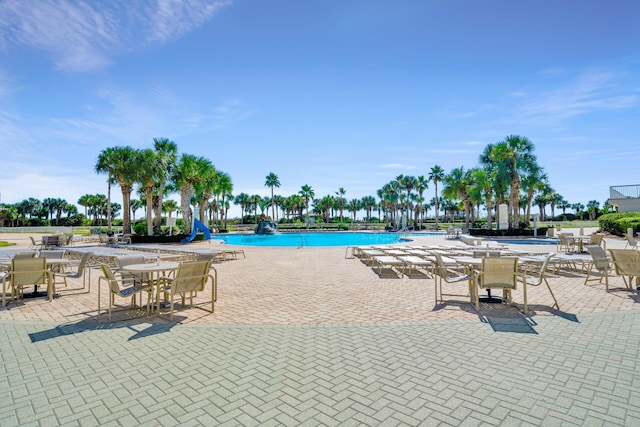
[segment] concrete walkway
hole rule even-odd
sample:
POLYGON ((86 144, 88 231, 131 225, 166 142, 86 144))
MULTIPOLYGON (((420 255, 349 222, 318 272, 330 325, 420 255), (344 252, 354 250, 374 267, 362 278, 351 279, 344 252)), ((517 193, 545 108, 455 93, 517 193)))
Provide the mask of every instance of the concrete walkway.
MULTIPOLYGON (((477 313, 469 303, 452 301, 435 305, 432 278, 380 278, 358 260, 344 258, 344 249, 286 249, 244 248, 248 257, 216 265, 220 280, 216 314, 204 316, 196 310, 182 310, 174 323, 155 317, 109 323, 95 312, 96 286, 90 294, 64 295, 50 303, 35 299, 0 310, 0 425, 379 425, 640 425, 640 315, 636 293, 624 292, 605 293, 602 284, 583 286, 584 276, 576 272, 549 277, 563 311, 550 310, 550 296, 541 289, 531 293, 532 313, 525 317, 517 308, 486 305, 477 313)), ((608 241, 606 247, 616 247, 620 242, 608 241)))

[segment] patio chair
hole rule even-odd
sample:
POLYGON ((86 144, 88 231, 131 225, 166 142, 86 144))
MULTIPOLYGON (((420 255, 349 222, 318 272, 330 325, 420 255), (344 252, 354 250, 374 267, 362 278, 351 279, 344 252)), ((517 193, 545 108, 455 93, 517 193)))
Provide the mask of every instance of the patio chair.
POLYGON ((10 284, 12 300, 15 300, 23 296, 25 286, 26 287, 34 286, 34 292, 37 291, 37 286, 42 285, 47 285, 47 294, 49 301, 52 301, 55 290, 53 285, 52 274, 50 270, 46 268, 46 260, 43 258, 14 258, 11 264, 11 268, 3 280, 2 306, 5 306, 7 288, 6 287, 7 283, 10 284))
MULTIPOLYGON (((131 308, 118 310, 117 311, 129 310, 137 308, 136 301, 136 296, 139 294, 147 293, 147 301, 146 314, 150 313, 150 304, 152 296, 152 285, 143 285, 131 284, 134 282, 128 280, 116 278, 113 272, 108 265, 101 265, 103 273, 98 282, 98 314, 101 314, 101 284, 103 281, 107 283, 109 296, 108 318, 111 322, 112 306, 115 306, 115 297, 127 298, 131 298, 131 308)), ((142 296, 140 301, 142 304, 142 296)))
POLYGON ((567 253, 575 251, 575 241, 572 234, 566 233, 559 233, 558 238, 559 242, 557 246, 557 251, 563 251, 567 253))
MULTIPOLYGON (((509 305, 512 301, 511 291, 517 289, 517 278, 519 274, 517 267, 518 259, 514 257, 486 257, 482 259, 481 270, 474 275, 475 288, 473 293, 475 297, 476 310, 479 311, 480 307, 479 302, 479 294, 478 289, 501 289, 503 292, 503 298, 509 305)), ((525 314, 527 311, 526 298, 525 300, 525 314)))
POLYGON ((58 235, 50 235, 46 236, 42 236, 42 249, 48 249, 54 247, 56 247, 60 245, 60 239, 58 235))
POLYGON ((98 233, 99 243, 103 244, 107 244, 109 243, 109 239, 107 235, 102 233, 98 233))
MULTIPOLYGON (((560 310, 557 300, 545 275, 551 259, 556 254, 552 253, 549 253, 544 256, 544 259, 539 269, 535 272, 531 269, 531 266, 528 262, 523 270, 523 275, 516 276, 516 281, 523 283, 523 289, 526 282, 526 286, 539 286, 544 283, 549 291, 554 301, 552 308, 555 307, 560 310)), ((526 291, 524 291, 524 314, 528 314, 528 304, 526 291)))
POLYGON ((211 261, 194 261, 181 263, 173 278, 167 277, 161 277, 159 280, 159 286, 157 298, 159 301, 159 294, 161 289, 165 294, 165 300, 169 298, 170 304, 170 318, 173 319, 175 295, 181 295, 181 306, 185 307, 186 294, 189 293, 189 306, 203 310, 212 313, 214 312, 214 304, 217 299, 217 271, 213 269, 215 275, 210 275, 211 261), (199 305, 194 305, 193 300, 194 294, 204 291, 206 285, 209 280, 211 281, 212 294, 211 295, 211 311, 199 305))
POLYGON ((62 246, 68 246, 72 244, 73 237, 73 233, 64 233, 60 235, 59 236, 59 245, 62 246))
POLYGON ((594 233, 589 236, 590 238, 588 245, 595 245, 602 246, 602 247, 606 252, 606 242, 604 239, 604 234, 600 234, 594 233))
POLYGON ((625 237, 627 241, 625 247, 625 249, 629 247, 630 247, 637 250, 639 248, 637 239, 631 235, 627 233, 626 235, 625 233, 625 237))
POLYGON ((41 239, 38 243, 32 236, 29 236, 29 238, 31 242, 29 248, 30 249, 41 249, 43 244, 42 240, 41 239))
POLYGON ((125 255, 117 257, 119 272, 120 276, 128 283, 142 284, 143 282, 148 281, 148 274, 144 273, 135 273, 131 272, 123 271, 123 267, 128 265, 141 264, 146 263, 144 255, 125 255))
POLYGON ((604 277, 605 280, 605 288, 606 292, 609 292, 608 285, 609 284, 608 277, 608 273, 611 268, 611 261, 609 257, 608 258, 603 248, 598 245, 586 245, 585 247, 592 257, 592 261, 589 265, 587 272, 587 276, 583 285, 587 285, 588 281, 598 280, 601 284, 604 277), (594 268, 600 273, 599 277, 590 278, 594 268))
POLYGON ((91 292, 90 291, 91 280, 90 273, 91 269, 88 265, 89 258, 94 254, 91 252, 87 252, 83 254, 79 265, 76 272, 64 272, 54 273, 54 283, 56 276, 62 276, 65 280, 64 282, 66 286, 66 279, 76 279, 82 277, 83 279, 83 283, 82 288, 69 288, 66 290, 81 290, 85 289, 87 281, 87 275, 88 277, 88 284, 87 293, 91 292), (87 274, 83 274, 86 269, 87 274))
POLYGON ((25 252, 21 253, 17 253, 11 258, 14 259, 25 259, 34 258, 36 254, 35 252, 25 252))
POLYGON ((124 244, 130 244, 132 243, 131 234, 124 234, 122 235, 118 235, 117 238, 117 243, 124 244))
POLYGON ((640 285, 640 252, 634 249, 609 249, 611 256, 611 260, 616 273, 618 275, 622 277, 626 287, 629 290, 633 290, 633 286, 632 282, 634 277, 636 278, 636 286, 640 285))
POLYGON ((443 296, 469 297, 471 302, 474 297, 474 290, 472 286, 472 275, 464 271, 457 268, 453 265, 444 261, 441 254, 435 252, 431 254, 435 257, 436 262, 435 265, 436 278, 435 276, 435 296, 436 304, 444 302, 443 296), (467 294, 463 294, 443 293, 443 281, 448 284, 453 284, 467 281, 467 294), (440 297, 438 297, 438 292, 439 290, 440 297))
POLYGON ((473 253, 473 257, 475 258, 494 257, 500 257, 502 253, 498 250, 474 250, 473 253))
MULTIPOLYGON (((63 259, 66 252, 65 250, 49 250, 41 250, 38 256, 40 258, 44 258, 48 260, 57 259, 63 259)), ((59 264, 55 266, 52 266, 51 270, 54 275, 53 278, 55 286, 57 284, 67 286, 66 278, 62 276, 54 274, 56 273, 64 273, 64 267, 59 264), (58 278, 61 277, 61 281, 56 281, 56 278, 58 278)))

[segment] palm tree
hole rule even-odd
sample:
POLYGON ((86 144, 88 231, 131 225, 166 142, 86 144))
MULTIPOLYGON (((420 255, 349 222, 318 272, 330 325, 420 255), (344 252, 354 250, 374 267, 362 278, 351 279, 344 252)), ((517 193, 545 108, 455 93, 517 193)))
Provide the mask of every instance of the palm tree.
POLYGON ((271 191, 271 200, 272 216, 272 220, 276 222, 275 213, 275 208, 274 191, 274 187, 279 188, 281 184, 278 177, 275 173, 271 172, 266 176, 265 186, 270 187, 271 191))
POLYGON ((209 204, 209 199, 213 196, 217 183, 217 172, 214 166, 210 163, 206 166, 203 165, 198 181, 194 184, 194 191, 198 201, 199 213, 199 220, 203 223, 207 223, 205 218, 206 210, 209 204))
POLYGON ((586 207, 589 214, 589 219, 594 221, 597 215, 600 203, 598 201, 594 200, 590 200, 589 202, 588 200, 586 207))
POLYGON ((428 176, 428 181, 433 181, 434 185, 435 193, 435 202, 434 206, 435 210, 435 229, 438 230, 439 218, 439 209, 438 186, 438 182, 443 181, 445 177, 445 172, 443 168, 438 165, 434 165, 431 169, 428 176))
POLYGON ((262 200, 262 196, 255 194, 249 197, 249 202, 253 205, 254 219, 256 226, 258 223, 258 219, 257 210, 258 206, 262 200))
POLYGON ((539 166, 536 162, 532 162, 522 178, 522 188, 526 194, 526 205, 525 220, 528 221, 531 216, 531 207, 534 195, 536 191, 541 191, 548 180, 547 176, 544 172, 542 167, 539 166))
POLYGON ((153 212, 153 193, 156 188, 156 183, 161 180, 165 181, 162 175, 166 172, 159 166, 160 162, 156 152, 151 149, 145 149, 136 152, 136 169, 139 171, 138 178, 140 185, 140 189, 145 195, 147 235, 151 237, 154 233, 152 216, 153 212))
POLYGON ((177 146, 175 142, 163 137, 153 139, 154 143, 155 159, 155 166, 157 169, 157 179, 156 184, 158 200, 158 203, 154 205, 155 209, 155 227, 160 228, 162 219, 162 213, 164 193, 165 184, 169 177, 177 159, 177 146))
POLYGON ((371 221, 371 213, 372 209, 376 206, 376 201, 374 196, 363 196, 361 200, 361 204, 366 212, 367 217, 367 221, 371 221))
POLYGON ((184 230, 186 234, 191 234, 192 213, 190 207, 191 199, 193 195, 195 186, 200 180, 202 175, 204 177, 213 166, 210 161, 204 158, 182 153, 175 167, 172 172, 172 180, 180 191, 181 197, 181 207, 184 230))
POLYGON ((359 199, 353 199, 346 204, 347 209, 353 213, 353 220, 355 223, 356 219, 356 216, 359 209, 361 209, 361 204, 359 199))
POLYGON ((120 187, 122 192, 123 206, 123 233, 127 234, 131 234, 130 204, 130 200, 133 184, 137 181, 136 177, 137 171, 135 167, 135 150, 128 146, 119 146, 111 148, 107 148, 100 153, 94 168, 97 174, 108 174, 107 216, 108 220, 108 227, 111 228, 111 214, 110 187, 111 183, 116 182, 120 187))
POLYGON ((307 217, 309 217, 309 202, 315 195, 315 194, 311 186, 310 186, 306 184, 301 187, 301 189, 298 194, 304 199, 305 204, 307 213, 307 217))
POLYGON ((167 213, 169 218, 171 218, 173 212, 178 210, 180 208, 179 207, 176 201, 172 199, 167 199, 169 200, 165 200, 162 204, 162 211, 167 213))
POLYGON ((467 232, 469 228, 469 224, 473 216, 473 206, 469 192, 473 179, 469 171, 465 171, 463 167, 459 167, 452 170, 444 179, 445 187, 443 190, 443 194, 452 201, 456 196, 459 197, 463 204, 465 212, 465 222, 464 231, 467 232))
POLYGON ((227 201, 232 198, 233 184, 230 176, 227 172, 219 171, 216 175, 216 182, 214 192, 215 195, 220 197, 221 223, 223 229, 226 229, 227 219, 226 214, 228 207, 227 201))
POLYGON ((335 193, 337 197, 338 196, 336 201, 340 212, 340 223, 344 222, 343 221, 343 212, 345 204, 344 194, 345 195, 346 194, 346 190, 342 187, 340 187, 338 191, 335 193))
POLYGON ((472 169, 474 186, 472 191, 476 192, 478 200, 482 200, 486 206, 487 214, 487 229, 491 230, 493 225, 492 220, 492 212, 493 208, 492 199, 493 194, 492 185, 492 181, 490 173, 487 169, 477 168, 472 169))
POLYGON ((536 160, 535 155, 533 155, 534 147, 532 143, 526 138, 515 135, 511 135, 506 137, 504 141, 496 144, 492 149, 491 156, 494 161, 505 163, 510 175, 510 210, 512 215, 511 222, 511 227, 515 229, 519 229, 519 194, 521 183, 520 175, 526 172, 536 160))
POLYGON ((130 205, 132 216, 132 221, 135 221, 136 219, 135 215, 136 211, 142 207, 143 205, 142 201, 138 199, 132 199, 130 205))
POLYGON ((236 195, 233 202, 241 207, 241 224, 244 223, 245 208, 249 203, 249 195, 245 193, 241 193, 237 195, 236 195))
POLYGON ((79 205, 84 207, 84 212, 86 218, 87 215, 87 207, 89 206, 90 202, 90 197, 92 197, 93 196, 89 194, 85 194, 79 198, 77 202, 79 205))

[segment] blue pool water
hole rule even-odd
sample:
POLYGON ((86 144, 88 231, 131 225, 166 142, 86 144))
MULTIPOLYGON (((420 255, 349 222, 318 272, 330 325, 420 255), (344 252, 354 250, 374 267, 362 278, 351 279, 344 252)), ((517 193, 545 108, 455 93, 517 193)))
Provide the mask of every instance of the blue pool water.
MULTIPOLYGON (((223 240, 226 244, 253 246, 287 246, 291 247, 310 246, 351 246, 381 244, 392 244, 401 242, 403 237, 412 235, 393 233, 369 233, 347 232, 330 232, 326 233, 318 232, 310 232, 308 233, 279 233, 272 235, 242 234, 225 234, 217 235, 213 238, 223 240)), ((419 233, 421 234, 412 234, 417 236, 436 235, 442 235, 438 234, 419 233)))

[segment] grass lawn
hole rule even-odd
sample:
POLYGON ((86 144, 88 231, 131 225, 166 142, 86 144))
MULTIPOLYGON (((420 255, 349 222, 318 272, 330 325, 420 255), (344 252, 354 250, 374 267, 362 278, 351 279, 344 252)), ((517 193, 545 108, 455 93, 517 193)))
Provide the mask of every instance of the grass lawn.
POLYGON ((3 241, 0 241, 0 247, 10 246, 14 246, 16 244, 14 243, 7 242, 3 241))

